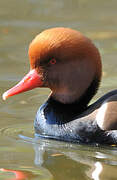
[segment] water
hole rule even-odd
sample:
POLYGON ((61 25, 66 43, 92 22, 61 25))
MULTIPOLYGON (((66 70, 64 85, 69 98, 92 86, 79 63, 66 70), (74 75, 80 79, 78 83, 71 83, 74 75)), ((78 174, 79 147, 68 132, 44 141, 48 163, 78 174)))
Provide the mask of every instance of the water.
MULTIPOLYGON (((34 0, 22 0, 18 1, 14 0, 5 0, 0 2, 0 85, 1 83, 0 90, 1 94, 7 89, 17 83, 29 69, 28 54, 27 56, 28 45, 35 36, 44 29, 59 26, 70 27, 79 30, 92 39, 101 52, 103 67, 103 77, 100 89, 99 90, 93 101, 108 91, 116 88, 117 46, 117 20, 116 16, 117 12, 117 1, 113 0, 98 0, 73 0, 75 1, 67 0, 60 1, 54 0, 48 1, 34 0)), ((117 165, 117 147, 95 147, 91 146, 74 144, 56 141, 42 139, 38 140, 33 139, 34 134, 33 125, 35 114, 38 108, 47 98, 50 91, 47 89, 35 89, 35 90, 13 97, 6 102, 0 101, 0 180, 9 179, 29 179, 52 180, 85 180, 89 179, 100 180, 110 180, 117 179, 117 175, 116 171, 117 165)))

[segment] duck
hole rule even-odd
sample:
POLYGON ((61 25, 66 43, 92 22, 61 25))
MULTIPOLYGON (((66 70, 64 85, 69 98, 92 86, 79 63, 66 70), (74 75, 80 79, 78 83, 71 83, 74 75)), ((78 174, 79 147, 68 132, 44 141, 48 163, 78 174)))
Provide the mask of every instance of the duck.
POLYGON ((101 57, 99 51, 92 41, 87 37, 80 32, 76 30, 70 28, 62 27, 57 27, 53 28, 47 29, 38 34, 30 44, 28 53, 30 62, 30 70, 19 83, 12 88, 7 91, 3 94, 3 100, 5 100, 9 97, 35 88, 49 88, 51 92, 46 102, 41 106, 37 112, 36 117, 34 123, 35 135, 36 137, 47 138, 57 140, 77 143, 96 144, 104 144, 110 145, 117 144, 117 91, 116 89, 109 92, 104 95, 95 102, 91 104, 89 104, 90 101, 96 93, 99 87, 101 81, 102 75, 102 68, 101 57))

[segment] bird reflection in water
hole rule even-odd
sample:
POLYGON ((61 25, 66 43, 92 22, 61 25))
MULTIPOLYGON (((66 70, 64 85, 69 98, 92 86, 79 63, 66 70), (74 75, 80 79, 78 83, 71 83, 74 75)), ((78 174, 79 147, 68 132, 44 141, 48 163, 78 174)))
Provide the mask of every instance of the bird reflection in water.
POLYGON ((37 177, 37 175, 35 175, 31 172, 29 171, 17 170, 9 169, 1 168, 0 171, 5 172, 9 172, 14 173, 12 174, 16 177, 11 178, 7 178, 7 180, 24 180, 28 179, 29 180, 37 177))
POLYGON ((103 177, 107 177, 108 175, 107 169, 109 168, 108 163, 109 161, 109 165, 113 164, 116 162, 113 160, 109 160, 107 163, 108 155, 109 154, 109 155, 111 159, 114 152, 114 151, 109 150, 109 153, 105 153, 103 147, 101 151, 101 149, 97 147, 87 146, 78 145, 70 143, 56 141, 44 139, 40 139, 36 138, 31 140, 31 138, 27 139, 24 137, 26 142, 27 142, 31 143, 33 148, 34 148, 35 154, 34 161, 36 173, 33 173, 33 171, 27 169, 27 171, 16 168, 10 169, 4 169, 6 168, 0 169, 3 173, 10 172, 14 173, 15 177, 14 179, 22 179, 20 180, 26 179, 30 179, 37 178, 42 179, 44 178, 39 178, 39 172, 43 167, 42 173, 47 176, 49 180, 58 179, 64 179, 70 180, 72 176, 75 179, 80 178, 78 179, 83 179, 84 176, 94 180, 100 180, 102 176, 103 177))

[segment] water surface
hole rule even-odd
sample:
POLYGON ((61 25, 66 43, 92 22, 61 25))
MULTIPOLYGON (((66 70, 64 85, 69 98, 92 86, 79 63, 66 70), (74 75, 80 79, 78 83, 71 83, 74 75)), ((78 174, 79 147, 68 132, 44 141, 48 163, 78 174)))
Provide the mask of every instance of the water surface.
MULTIPOLYGON (((99 90, 92 102, 110 90, 116 89, 117 55, 117 1, 113 0, 98 0, 73 0, 75 1, 67 0, 60 1, 54 0, 47 0, 43 1, 39 0, 22 0, 18 1, 14 0, 5 0, 0 2, 0 85, 1 83, 0 90, 1 94, 7 89, 17 83, 29 69, 28 53, 28 45, 31 41, 38 33, 47 28, 59 26, 70 27, 79 30, 93 40, 93 41, 99 49, 101 54, 103 66, 103 79, 99 90)), ((36 112, 38 108, 47 98, 50 91, 47 89, 35 89, 35 90, 13 97, 4 103, 1 98, 0 109, 0 180, 13 178, 19 179, 62 180, 85 180, 89 179, 100 180, 110 180, 117 179, 117 175, 116 171, 117 165, 117 147, 98 147, 74 144, 56 141, 40 139, 41 140, 33 140, 34 134, 33 123, 36 112), (19 135, 23 135, 29 137, 29 139, 25 138, 19 135)))

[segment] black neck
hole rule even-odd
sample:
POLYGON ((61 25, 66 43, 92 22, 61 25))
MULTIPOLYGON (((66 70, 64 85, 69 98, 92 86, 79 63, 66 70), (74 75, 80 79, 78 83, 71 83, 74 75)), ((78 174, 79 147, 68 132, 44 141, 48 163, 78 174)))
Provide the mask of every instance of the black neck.
POLYGON ((50 118, 50 122, 53 118, 57 123, 61 124, 61 123, 63 124, 67 122, 72 121, 74 119, 75 119, 88 108, 88 104, 91 98, 93 97, 97 90, 98 84, 99 86, 99 82, 98 78, 94 78, 94 79, 87 90, 86 91, 80 98, 73 103, 69 104, 64 104, 58 101, 57 101, 50 96, 50 97, 47 102, 48 104, 45 109, 44 112, 46 117, 47 115, 47 118, 50 114, 53 115, 51 119, 50 118), (54 119, 53 117, 54 115, 54 119))

